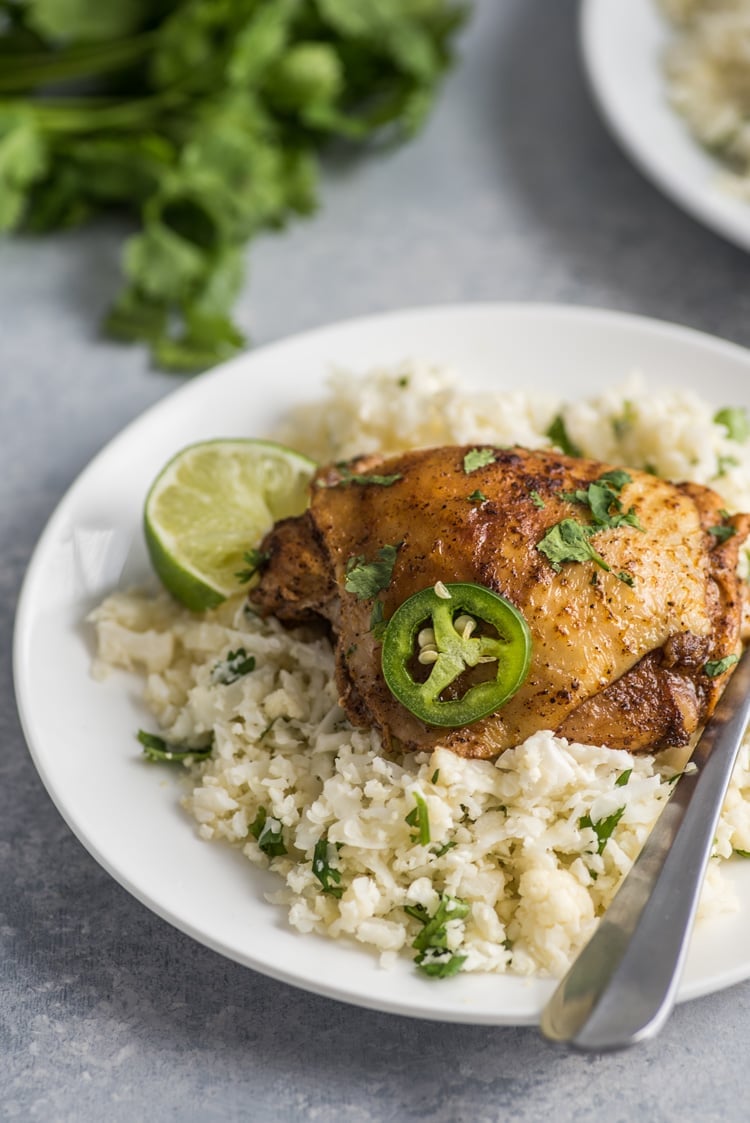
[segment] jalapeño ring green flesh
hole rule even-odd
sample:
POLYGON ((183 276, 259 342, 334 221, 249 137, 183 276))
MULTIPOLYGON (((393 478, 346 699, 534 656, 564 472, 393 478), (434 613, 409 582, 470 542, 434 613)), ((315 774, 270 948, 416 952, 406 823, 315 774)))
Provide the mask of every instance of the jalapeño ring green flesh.
POLYGON ((392 694, 415 716, 428 724, 449 727, 469 725, 497 710, 515 694, 527 676, 531 660, 532 640, 526 620, 512 603, 486 587, 470 583, 455 583, 444 586, 451 598, 440 597, 432 586, 417 592, 400 605, 388 622, 382 645, 382 670, 385 681, 392 694), (438 654, 426 681, 419 683, 412 676, 408 667, 415 654, 416 639, 420 630, 430 618, 438 654), (497 661, 496 678, 473 685, 459 698, 442 700, 441 693, 468 668, 481 662, 497 661), (467 613, 495 629, 497 636, 461 636, 453 623, 461 613, 467 613))

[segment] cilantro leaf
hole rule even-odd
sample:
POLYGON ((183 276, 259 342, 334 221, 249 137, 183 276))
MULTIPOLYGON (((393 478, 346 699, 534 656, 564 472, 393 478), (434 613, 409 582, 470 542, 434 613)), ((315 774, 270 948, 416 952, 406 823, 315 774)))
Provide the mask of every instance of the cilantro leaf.
POLYGON ((235 651, 230 651, 225 660, 216 663, 211 672, 211 682, 215 684, 230 685, 254 670, 256 661, 254 655, 248 655, 244 647, 240 647, 235 651))
POLYGON ((168 743, 165 739, 140 729, 137 734, 137 739, 143 747, 143 754, 146 759, 151 762, 179 763, 185 761, 200 760, 208 758, 212 751, 212 745, 198 748, 194 748, 168 743))
POLYGON ((480 489, 476 489, 472 494, 467 497, 470 502, 483 503, 487 501, 487 497, 480 489))
POLYGON ((632 478, 625 470, 614 469, 605 473, 589 485, 586 491, 580 489, 573 492, 562 492, 561 498, 572 502, 576 502, 588 507, 598 528, 616 528, 627 524, 642 531, 644 530, 632 506, 626 513, 618 494, 626 484, 632 482, 632 478))
POLYGON ((724 407, 715 414, 713 419, 715 423, 723 426, 729 439, 739 443, 745 443, 750 436, 750 420, 746 409, 741 407, 724 407))
POLYGON ((537 490, 531 490, 529 493, 531 499, 534 506, 539 509, 544 509, 546 504, 537 490))
POLYGON ((582 828, 590 828, 594 830, 597 840, 597 854, 602 854, 617 825, 624 814, 625 805, 613 813, 594 822, 588 814, 579 819, 579 826, 582 828))
POLYGON ((255 819, 249 829, 258 842, 259 848, 269 857, 285 856, 288 852, 283 839, 282 824, 278 819, 268 816, 265 807, 261 806, 258 811, 255 819))
POLYGON ((739 657, 735 654, 730 654, 719 660, 709 661, 703 666, 703 672, 709 677, 717 677, 725 673, 728 669, 739 661, 739 657))
POLYGON ((389 585, 400 545, 400 543, 395 545, 387 545, 378 549, 375 562, 367 562, 363 555, 350 557, 346 565, 345 589, 356 596, 358 600, 365 600, 375 596, 389 585))
POLYGON ((618 787, 626 786, 628 783, 633 770, 631 766, 631 768, 625 770, 620 774, 615 782, 615 786, 618 787))
POLYGON ((387 475, 352 473, 346 463, 336 465, 340 478, 331 484, 320 478, 315 485, 323 488, 336 488, 354 485, 363 486, 376 486, 389 487, 403 478, 403 474, 397 473, 387 475))
POLYGON ((411 842, 417 842, 421 845, 426 845, 431 841, 429 813, 425 799, 421 794, 415 791, 413 794, 416 806, 406 815, 405 820, 408 825, 416 828, 416 833, 411 835, 411 842))
POLYGON ((495 462, 496 458, 494 451, 489 448, 474 448, 465 454, 463 461, 463 469, 466 475, 495 462))
POLYGON ((609 571, 612 569, 591 544, 590 538, 597 528, 585 526, 573 519, 567 518, 551 527, 536 547, 539 552, 545 555, 556 572, 560 572, 564 562, 592 561, 604 570, 609 571))
POLYGON ((461 920, 466 918, 470 911, 467 903, 459 898, 443 893, 432 918, 423 906, 405 906, 405 911, 419 921, 424 926, 412 943, 412 947, 420 953, 415 957, 415 964, 423 973, 433 977, 450 977, 458 972, 466 958, 451 951, 447 943, 447 923, 452 920, 461 920))
POLYGON ((708 533, 714 537, 720 545, 738 533, 733 526, 725 525, 716 525, 708 528, 708 533))
POLYGON ((580 458, 583 454, 579 446, 572 441, 567 432, 564 420, 560 413, 554 419, 545 434, 555 446, 559 448, 565 454, 570 456, 580 458))
POLYGON ((323 835, 315 845, 312 863, 312 872, 322 887, 323 893, 338 898, 342 897, 343 889, 340 885, 341 879, 341 872, 330 865, 329 860, 330 847, 328 842, 327 835, 323 835))

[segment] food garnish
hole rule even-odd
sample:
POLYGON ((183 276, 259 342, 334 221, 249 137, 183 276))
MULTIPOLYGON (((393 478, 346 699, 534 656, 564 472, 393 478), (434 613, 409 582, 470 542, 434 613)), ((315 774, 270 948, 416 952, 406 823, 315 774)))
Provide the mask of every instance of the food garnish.
POLYGON ((365 600, 376 596, 379 592, 388 589, 400 544, 382 546, 377 552, 376 560, 368 562, 363 555, 353 556, 347 562, 346 570, 345 589, 356 596, 358 600, 365 600))
POLYGON ((730 654, 719 660, 707 662, 703 668, 704 673, 710 677, 717 677, 725 673, 728 669, 739 661, 739 656, 735 654, 730 654))
POLYGON ((342 897, 343 889, 340 885, 341 879, 341 873, 329 863, 332 846, 328 841, 327 835, 322 835, 315 845, 312 862, 312 872, 321 885, 323 893, 338 898, 342 897))
POLYGON ((459 898, 443 893, 435 913, 431 917, 423 905, 405 906, 405 911, 424 926, 411 945, 420 953, 415 958, 415 963, 422 972, 432 977, 444 978, 457 974, 467 958, 449 950, 446 924, 453 920, 463 920, 469 915, 469 905, 459 898))
POLYGON ((254 821, 249 828, 250 832, 256 839, 260 848, 269 858, 287 855, 287 849, 283 839, 282 825, 279 820, 268 815, 265 807, 261 805, 254 821))
POLYGON ((280 229, 291 216, 310 214, 316 207, 317 152, 337 136, 356 144, 385 133, 390 141, 412 138, 426 119, 452 55, 452 41, 468 10, 451 0, 410 3, 340 0, 256 0, 252 3, 224 3, 220 0, 173 0, 168 4, 98 0, 13 2, 0 4, 0 232, 23 227, 37 233, 79 224, 96 212, 128 209, 143 225, 126 243, 123 261, 126 284, 104 322, 113 338, 146 341, 160 367, 191 372, 224 360, 244 345, 243 335, 230 316, 243 281, 245 243, 264 229, 280 229))
POLYGON ((412 834, 411 840, 422 845, 427 845, 431 840, 428 806, 424 798, 420 793, 416 791, 412 793, 415 801, 415 807, 406 815, 405 820, 409 826, 416 828, 416 833, 412 834))
POLYGON ((463 460, 463 468, 465 473, 469 474, 494 462, 496 458, 494 451, 490 448, 474 448, 465 454, 463 460))
POLYGON ((172 763, 192 762, 208 758, 212 753, 212 744, 197 748, 171 744, 161 737, 140 729, 137 734, 137 739, 143 747, 143 755, 149 762, 172 763))
POLYGON ((211 682, 226 685, 231 685, 255 669, 255 657, 248 654, 243 646, 234 651, 230 651, 225 659, 216 664, 211 673, 211 682))
POLYGON ((432 586, 409 597, 390 617, 383 640, 382 655, 383 676, 391 692, 413 715, 430 725, 453 727, 469 725, 500 708, 520 687, 528 672, 531 656, 531 637, 526 621, 514 605, 488 588, 468 583, 452 583, 444 585, 451 599, 442 598, 432 586), (466 671, 481 664, 494 664, 496 670, 490 679, 471 683, 461 691, 461 679, 466 671), (431 668, 424 682, 416 676, 418 666, 431 668))
POLYGON ((750 436, 750 421, 747 410, 743 407, 723 407, 714 416, 714 422, 723 426, 729 439, 739 443, 745 443, 750 436))
POLYGON ((144 514, 145 537, 154 568, 167 590, 194 612, 212 608, 237 591, 238 580, 249 581, 269 559, 256 548, 276 520, 301 513, 307 507, 309 482, 315 469, 314 462, 291 449, 270 442, 247 439, 211 440, 188 446, 171 459, 153 483, 146 500, 144 514))
POLYGON ((569 436, 562 415, 558 414, 553 421, 547 430, 546 435, 552 442, 557 447, 565 454, 574 457, 582 457, 582 450, 573 442, 569 436))
POLYGON ((601 855, 625 811, 625 805, 611 814, 596 821, 592 821, 591 817, 587 814, 579 819, 579 827, 593 829, 597 839, 597 854, 601 855))

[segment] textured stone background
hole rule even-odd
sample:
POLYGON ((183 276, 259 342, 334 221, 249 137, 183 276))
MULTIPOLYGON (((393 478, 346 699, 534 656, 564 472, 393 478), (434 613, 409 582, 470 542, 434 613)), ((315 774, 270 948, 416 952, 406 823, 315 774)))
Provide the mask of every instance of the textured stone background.
MULTIPOLYGON (((128 1122, 138 1120, 413 1120, 450 1121, 531 1120, 744 1120, 750 983, 679 1008, 657 1041, 626 1054, 585 1058, 554 1050, 531 1029, 492 1029, 431 1024, 364 1011, 292 990, 224 960, 152 916, 103 872, 67 830, 35 775, 15 714, 9 659, 15 600, 32 547, 59 498, 94 453, 129 420, 174 387, 175 379, 149 371, 142 352, 98 340, 94 327, 116 285, 122 228, 103 223, 45 241, 16 240, 2 246, 0 276, 0 461, 0 792, 0 1119, 128 1122)), ((463 57, 424 136, 406 149, 328 168, 321 214, 257 243, 239 316, 258 344, 348 315, 426 303, 477 299, 548 300, 621 308, 688 324, 750 344, 748 257, 680 213, 634 170, 606 133, 587 95, 576 50, 576 5, 570 0, 480 0, 463 44, 463 57)))

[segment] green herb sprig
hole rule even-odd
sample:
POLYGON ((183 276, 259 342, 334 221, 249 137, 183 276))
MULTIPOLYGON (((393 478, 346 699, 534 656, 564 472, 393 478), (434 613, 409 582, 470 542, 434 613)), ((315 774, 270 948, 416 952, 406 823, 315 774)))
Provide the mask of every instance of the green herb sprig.
POLYGON ((198 748, 168 743, 165 739, 140 729, 137 734, 137 739, 142 746, 143 755, 147 761, 158 763, 180 763, 196 761, 207 759, 212 753, 212 744, 198 748))
POLYGON ((219 0, 122 0, 118 4, 94 0, 32 0, 4 3, 0 29, 0 232, 24 229, 38 233, 73 226, 102 211, 129 212, 141 225, 125 244, 122 265, 126 284, 105 318, 105 329, 114 339, 146 341, 158 366, 191 372, 225 359, 245 344, 230 314, 244 279, 244 244, 264 230, 281 228, 291 216, 311 214, 317 203, 318 152, 334 137, 361 144, 375 137, 399 141, 413 136, 426 119, 452 55, 452 43, 468 9, 453 0, 260 0, 242 3, 219 0))
POLYGON ((347 591, 355 595, 358 600, 366 600, 376 596, 381 591, 387 589, 391 579, 400 544, 386 545, 377 550, 375 561, 368 562, 363 555, 350 557, 347 562, 344 586, 347 591))
POLYGON ((593 822, 589 814, 579 818, 579 827, 593 829, 597 839, 597 854, 601 855, 625 811, 625 805, 611 814, 593 822))
POLYGON ((446 926, 449 921, 465 919, 469 912, 469 905, 463 900, 443 893, 435 912, 431 917, 423 905, 405 906, 405 911, 420 922, 423 926, 411 945, 419 953, 415 958, 416 966, 425 974, 431 977, 445 978, 458 974, 467 957, 452 952, 448 947, 446 926))
POLYGON ((315 845, 312 862, 312 871, 322 888, 323 893, 338 899, 343 895, 343 888, 340 884, 341 880, 341 872, 329 863, 329 853, 330 845, 326 834, 322 836, 315 845))

